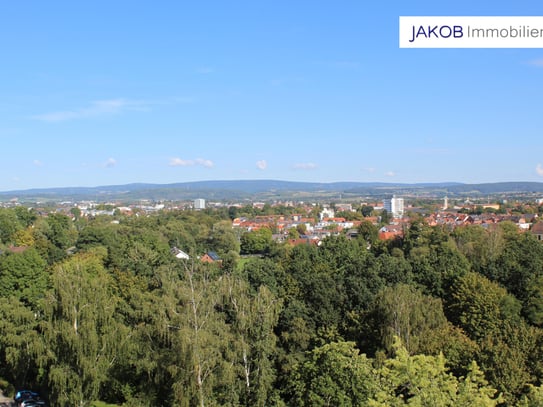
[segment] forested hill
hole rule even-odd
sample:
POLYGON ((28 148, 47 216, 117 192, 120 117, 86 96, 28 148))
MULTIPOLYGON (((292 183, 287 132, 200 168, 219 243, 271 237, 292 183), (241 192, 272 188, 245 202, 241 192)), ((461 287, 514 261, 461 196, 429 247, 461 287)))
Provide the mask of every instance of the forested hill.
POLYGON ((450 182, 438 183, 415 183, 411 184, 401 183, 345 182, 321 183, 284 181, 276 180, 224 180, 220 181, 202 181, 166 184, 132 183, 134 184, 90 187, 73 187, 32 189, 0 192, 0 201, 16 198, 53 200, 80 199, 100 200, 125 199, 182 200, 199 198, 212 199, 291 199, 307 197, 317 198, 340 194, 346 196, 378 196, 395 194, 412 194, 432 196, 468 196, 472 197, 503 193, 543 193, 543 182, 509 182, 474 184, 466 184, 450 182))

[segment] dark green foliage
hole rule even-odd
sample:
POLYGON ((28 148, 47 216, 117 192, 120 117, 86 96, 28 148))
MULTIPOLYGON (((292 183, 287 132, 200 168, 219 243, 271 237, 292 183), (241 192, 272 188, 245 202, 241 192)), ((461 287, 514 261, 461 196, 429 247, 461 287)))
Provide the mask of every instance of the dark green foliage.
POLYGON ((31 208, 29 208, 22 206, 14 207, 14 211, 17 218, 22 227, 25 228, 32 226, 34 224, 38 217, 35 210, 31 208))
POLYGON ((311 351, 305 361, 298 365, 292 376, 291 388, 292 406, 339 406, 346 407, 367 405, 369 399, 376 393, 379 386, 374 374, 372 363, 365 355, 360 355, 353 342, 338 342, 324 345, 311 351))
POLYGON ((409 230, 404 247, 409 254, 409 260, 412 266, 413 279, 428 293, 437 297, 444 298, 449 289, 456 279, 460 277, 470 270, 470 265, 468 261, 457 248, 456 244, 451 240, 448 233, 444 230, 440 228, 431 228, 421 223, 414 223, 409 230))
POLYGON ((265 286, 273 293, 278 296, 282 296, 284 290, 282 286, 285 282, 285 274, 280 265, 270 259, 264 258, 251 258, 244 264, 243 273, 245 276, 253 291, 257 291, 261 286, 265 286))
POLYGON ((480 341, 489 335, 493 335, 500 332, 506 321, 518 322, 520 318, 520 303, 497 284, 490 281, 485 277, 475 273, 469 273, 457 280, 452 289, 452 299, 448 306, 448 313, 451 321, 461 327, 473 340, 480 341))
POLYGON ((12 243, 13 237, 17 231, 23 228, 23 226, 20 221, 15 212, 11 210, 0 208, 0 244, 8 244, 12 243))
POLYGON ((76 238, 76 234, 71 220, 68 216, 60 214, 49 214, 46 219, 47 226, 44 230, 44 233, 48 240, 50 242, 56 247, 60 249, 66 249, 75 243, 76 238))
POLYGON ((232 228, 231 223, 227 221, 223 221, 213 225, 208 241, 209 243, 209 249, 217 252, 221 257, 230 252, 231 252, 240 254, 240 243, 235 231, 232 228))
POLYGON ((533 277, 526 287, 524 308, 523 309, 523 313, 529 322, 540 327, 543 325, 543 276, 536 276, 538 277, 533 277))
POLYGON ((46 350, 38 328, 39 321, 35 318, 35 312, 15 297, 0 297, 0 376, 19 386, 32 387, 38 387, 39 383, 42 378, 38 365, 43 358, 46 350))
POLYGON ((36 248, 42 257, 46 259, 51 264, 63 260, 67 255, 67 250, 76 244, 77 236, 77 231, 72 221, 68 216, 61 214, 53 213, 44 218, 38 218, 35 225, 34 231, 34 235, 36 243, 36 248))
POLYGON ((101 246, 107 248, 106 264, 109 268, 132 272, 137 275, 141 275, 151 279, 156 269, 161 266, 173 262, 173 257, 170 252, 170 248, 164 236, 154 228, 148 229, 136 222, 129 224, 107 224, 89 225, 82 229, 77 240, 77 247, 82 250, 87 250, 91 248, 101 246))
POLYGON ((370 246, 376 243, 378 236, 378 228, 369 221, 362 221, 358 229, 358 237, 362 239, 370 246))
POLYGON ((476 225, 474 226, 465 226, 456 228, 452 234, 461 253, 467 258, 471 265, 472 270, 477 272, 482 273, 495 262, 497 258, 501 255, 505 243, 504 238, 504 234, 502 228, 490 228, 490 231, 480 226, 476 225))
POLYGON ((363 216, 366 217, 371 216, 372 213, 374 209, 372 206, 364 205, 363 205, 360 210, 363 216))
POLYGON ((382 210, 380 214, 380 218, 381 224, 382 224, 386 225, 390 223, 391 217, 391 215, 386 211, 388 210, 382 210))
POLYGON ((511 235, 505 239, 503 250, 498 258, 486 268, 481 271, 491 279, 497 281, 505 287, 512 294, 523 303, 524 307, 523 311, 526 316, 529 312, 527 308, 531 303, 533 307, 535 298, 532 297, 537 295, 537 288, 538 281, 543 275, 543 244, 530 234, 527 233, 511 235))
POLYGON ((48 276, 46 268, 46 263, 34 248, 29 248, 21 253, 8 253, 0 256, 0 297, 9 298, 7 297, 15 298, 34 309, 37 309, 39 299, 43 297, 45 291, 48 286, 48 276))
POLYGON ((262 228, 255 231, 250 232, 246 232, 242 234, 240 239, 241 251, 242 254, 262 254, 269 251, 270 247, 272 244, 272 231, 268 228, 262 228))
POLYGON ((481 351, 479 355, 481 366, 487 374, 490 383, 501 392, 509 403, 513 404, 531 380, 532 368, 531 363, 537 360, 532 358, 538 353, 537 340, 538 334, 532 329, 522 322, 517 323, 506 321, 497 332, 486 336, 481 343, 481 351))
POLYGON ((376 267, 378 275, 383 279, 386 285, 395 285, 400 283, 409 284, 413 283, 412 265, 403 256, 396 256, 387 254, 383 254, 376 258, 374 265, 376 267))
POLYGON ((421 349, 430 349, 428 342, 435 336, 435 332, 446 328, 447 321, 443 312, 441 301, 423 294, 414 287, 402 283, 393 287, 386 287, 379 292, 373 301, 368 319, 373 331, 377 333, 377 338, 379 346, 390 354, 396 337, 400 338, 406 349, 410 354, 419 353, 421 349))

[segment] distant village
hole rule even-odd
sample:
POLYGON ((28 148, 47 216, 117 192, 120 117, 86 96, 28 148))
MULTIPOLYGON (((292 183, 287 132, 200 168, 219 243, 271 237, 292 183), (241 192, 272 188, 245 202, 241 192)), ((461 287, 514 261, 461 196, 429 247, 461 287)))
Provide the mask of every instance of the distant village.
MULTIPOLYGON (((538 222, 540 215, 543 216, 543 198, 536 198, 533 202, 522 201, 509 203, 505 200, 499 203, 473 201, 466 199, 461 202, 457 200, 452 204, 446 196, 439 202, 434 200, 425 205, 414 205, 404 198, 393 195, 382 200, 346 203, 314 203, 289 201, 236 203, 228 202, 208 202, 204 199, 180 202, 163 202, 141 201, 133 204, 103 203, 88 201, 77 202, 65 201, 46 208, 37 203, 31 206, 42 216, 46 216, 53 211, 66 214, 74 219, 79 218, 92 218, 100 216, 112 217, 111 223, 118 223, 123 216, 148 216, 163 211, 209 211, 225 209, 241 209, 250 206, 258 213, 265 212, 266 206, 270 209, 283 208, 295 209, 297 213, 279 214, 260 214, 252 216, 232 216, 232 227, 241 233, 255 231, 264 228, 269 228, 275 241, 292 245, 305 244, 318 245, 327 236, 344 234, 349 238, 356 237, 362 222, 369 222, 378 228, 378 236, 379 240, 401 239, 414 218, 423 220, 428 226, 442 226, 451 229, 465 225, 479 225, 485 229, 504 221, 515 223, 520 232, 529 232, 534 234, 539 240, 543 240, 543 220, 538 222)), ((0 207, 13 207, 23 205, 15 199, 8 202, 0 202, 0 207)), ((187 254, 174 247, 172 251, 178 258, 183 258, 187 254)), ((212 253, 205 260, 214 261, 212 253)))
POLYGON ((444 197, 443 206, 433 211, 425 210, 419 207, 405 206, 404 198, 393 196, 380 202, 376 202, 364 204, 373 208, 371 216, 367 216, 360 220, 348 220, 347 217, 336 216, 337 213, 347 214, 355 211, 352 204, 335 204, 333 208, 325 204, 320 212, 317 220, 307 216, 311 211, 311 207, 306 214, 258 216, 253 218, 237 218, 233 220, 233 227, 249 231, 253 231, 263 227, 267 227, 278 233, 273 234, 275 240, 288 242, 295 245, 305 243, 318 244, 326 236, 343 233, 348 237, 355 237, 358 233, 359 226, 364 222, 369 222, 379 227, 378 239, 383 240, 402 238, 405 231, 410 225, 413 215, 424 220, 429 226, 444 226, 450 229, 466 225, 479 225, 486 228, 501 222, 507 221, 516 224, 520 232, 529 231, 536 235, 539 240, 543 240, 543 221, 539 222, 539 208, 543 209, 543 199, 537 199, 532 206, 525 204, 514 206, 508 211, 499 212, 502 208, 500 204, 484 204, 478 205, 468 201, 461 206, 449 207, 448 198, 444 197), (294 229, 300 230, 300 224, 306 232, 298 238, 288 240, 289 230, 294 229), (526 205, 531 209, 530 213, 519 213, 526 205), (383 222, 383 213, 388 214, 388 222, 383 222))

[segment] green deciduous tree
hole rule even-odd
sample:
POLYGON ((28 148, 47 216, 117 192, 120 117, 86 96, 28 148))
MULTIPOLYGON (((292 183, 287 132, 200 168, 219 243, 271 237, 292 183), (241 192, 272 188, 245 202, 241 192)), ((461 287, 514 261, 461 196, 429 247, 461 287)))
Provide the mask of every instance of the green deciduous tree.
POLYGON ((450 407, 454 406, 469 407, 493 407, 502 401, 502 397, 496 394, 496 390, 489 386, 477 364, 472 361, 465 377, 457 378, 448 371, 443 355, 432 356, 422 355, 411 356, 397 339, 394 346, 394 357, 388 359, 379 367, 375 367, 375 361, 359 354, 353 343, 343 342, 326 344, 309 352, 306 361, 299 364, 292 375, 291 394, 292 399, 289 404, 295 406, 361 406, 384 407, 408 405, 422 407, 450 407))
POLYGON ((437 297, 444 298, 455 280, 469 271, 470 265, 466 258, 458 251, 454 243, 441 233, 437 234, 430 233, 427 238, 428 242, 426 245, 412 248, 409 253, 409 260, 412 266, 413 279, 422 286, 426 292, 437 297), (431 240, 438 237, 443 237, 443 240, 431 240))
POLYGON ((503 250, 495 261, 482 271, 488 278, 501 284, 523 304, 523 315, 529 316, 527 307, 534 304, 532 294, 538 295, 533 290, 538 283, 537 280, 543 277, 543 245, 534 237, 529 233, 519 234, 517 233, 506 238, 503 250))
POLYGON ((183 271, 183 283, 177 286, 173 286, 166 292, 168 312, 170 316, 170 325, 178 328, 174 347, 177 363, 170 366, 175 380, 173 385, 174 403, 181 406, 229 405, 238 401, 239 395, 234 389, 236 383, 233 365, 234 352, 232 348, 233 338, 222 314, 217 311, 221 303, 221 281, 207 265, 193 265, 185 264, 183 271))
POLYGON ((21 302, 15 297, 0 297, 0 377, 7 379, 17 386, 24 387, 37 387, 41 378, 38 368, 39 362, 46 352, 38 330, 39 318, 35 311, 21 302))
POLYGON ((77 239, 77 231, 72 221, 68 216, 62 214, 54 213, 44 217, 39 217, 35 223, 34 233, 35 247, 43 257, 47 260, 50 265, 67 257, 67 249, 74 245, 77 239))
POLYGON ((240 399, 241 404, 248 406, 259 406, 263 407, 269 405, 269 400, 275 376, 272 357, 275 351, 276 339, 274 332, 278 320, 281 304, 266 286, 260 286, 256 294, 252 294, 246 281, 232 275, 227 275, 222 278, 224 297, 224 305, 229 316, 232 335, 235 342, 235 362, 239 369, 243 384, 240 399))
POLYGON ((18 230, 23 229, 23 225, 20 223, 15 211, 11 209, 4 208, 0 208, 0 244, 7 244, 11 243, 14 235, 18 230))
POLYGON ((479 341, 487 336, 499 332, 505 321, 518 321, 520 317, 520 304, 515 298, 508 294, 504 288, 477 273, 468 273, 456 281, 451 290, 451 300, 447 308, 448 314, 452 321, 463 329, 474 340, 479 341))
POLYGON ((533 384, 533 372, 532 365, 540 362, 539 358, 540 350, 537 338, 540 334, 531 327, 522 322, 513 323, 506 321, 499 331, 485 337, 481 344, 481 349, 477 356, 491 384, 504 394, 506 401, 510 404, 516 401, 528 384, 533 384))
POLYGON ((280 264, 268 258, 250 258, 243 266, 243 273, 250 286, 254 292, 257 292, 262 285, 266 286, 275 296, 279 297, 283 295, 284 291, 283 286, 287 285, 285 273, 280 264))
POLYGON ((378 228, 369 221, 363 220, 360 224, 357 230, 359 238, 363 239, 367 244, 367 245, 372 246, 377 241, 378 237, 378 228))
POLYGON ((209 241, 210 249, 214 250, 221 256, 222 256, 229 252, 239 253, 240 249, 240 244, 236 232, 232 228, 231 222, 227 221, 222 221, 213 225, 212 230, 210 234, 209 241))
POLYGON ((493 228, 488 230, 478 225, 471 225, 469 226, 457 227, 453 232, 453 237, 460 251, 470 262, 473 271, 483 273, 489 265, 493 264, 500 255, 503 249, 505 243, 502 228, 493 228))
POLYGON ((537 386, 529 385, 527 394, 523 395, 517 404, 516 403, 517 407, 539 407, 543 405, 543 386, 537 386))
POLYGON ((45 291, 48 285, 49 276, 46 269, 46 263, 34 248, 30 248, 21 253, 10 253, 0 256, 0 297, 14 297, 35 309, 39 299, 43 297, 45 291))
POLYGON ((400 284, 393 287, 386 287, 378 293, 373 303, 370 315, 371 321, 370 323, 378 334, 380 346, 390 353, 396 337, 400 339, 409 353, 418 353, 422 347, 428 349, 429 345, 425 342, 433 337, 433 331, 445 329, 447 321, 443 312, 441 300, 426 296, 412 286, 400 284))
POLYGON ((48 372, 48 380, 51 392, 50 396, 56 406, 87 406, 99 397, 101 385, 107 381, 110 368, 114 365, 120 349, 126 339, 126 331, 116 319, 117 297, 112 293, 110 277, 103 268, 102 259, 93 254, 79 254, 56 266, 52 276, 53 288, 46 299, 44 308, 45 320, 43 325, 44 335, 48 352, 44 367, 48 372))
POLYGON ((111 376, 111 384, 103 387, 108 390, 104 395, 106 400, 116 404, 124 402, 129 406, 164 406, 173 404, 172 386, 174 382, 174 375, 182 355, 178 347, 179 314, 180 310, 174 307, 176 301, 170 294, 172 289, 182 284, 177 271, 161 267, 157 272, 160 281, 159 288, 148 290, 149 283, 144 276, 137 276, 129 272, 117 270, 113 275, 115 291, 119 297, 118 316, 129 330, 126 344, 118 358, 111 376))
POLYGON ((526 288, 525 301, 523 313, 528 321, 533 324, 540 327, 543 325, 543 276, 539 276, 531 279, 526 288))
POLYGON ((241 254, 253 254, 264 253, 269 250, 272 243, 272 231, 268 228, 261 228, 255 231, 247 232, 241 235, 241 254))
POLYGON ((446 361, 443 355, 433 356, 422 355, 410 356, 406 349, 397 342, 395 346, 395 357, 385 361, 384 366, 378 371, 379 377, 380 389, 368 405, 373 407, 400 406, 405 405, 435 407, 455 406, 470 407, 490 407, 498 405, 501 399, 493 388, 489 387, 476 363, 472 363, 466 377, 458 379, 449 372, 446 367, 446 361))
POLYGON ((27 228, 33 225, 36 220, 37 220, 38 216, 35 210, 31 208, 28 208, 24 206, 18 206, 13 209, 22 227, 27 228))
POLYGON ((369 399, 377 392, 378 386, 371 360, 364 355, 360 353, 353 342, 335 342, 313 349, 308 355, 307 359, 298 366, 292 376, 291 387, 292 399, 291 406, 329 406, 346 407, 367 405, 369 399))
POLYGON ((360 210, 361 210, 361 212, 364 217, 368 217, 372 215, 374 209, 372 206, 368 205, 363 205, 360 210))

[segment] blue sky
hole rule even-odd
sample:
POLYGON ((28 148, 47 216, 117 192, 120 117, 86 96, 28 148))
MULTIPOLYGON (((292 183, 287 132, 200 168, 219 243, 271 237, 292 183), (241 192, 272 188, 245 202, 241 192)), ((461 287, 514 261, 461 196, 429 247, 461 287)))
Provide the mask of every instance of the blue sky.
POLYGON ((543 49, 400 49, 398 45, 398 20, 401 15, 543 15, 542 1, 399 1, 377 2, 349 1, 155 1, 39 1, 1 2, 0 7, 1 92, 0 99, 0 190, 69 186, 95 186, 138 182, 167 183, 204 180, 241 179, 276 179, 298 181, 454 182, 543 181, 543 49))

